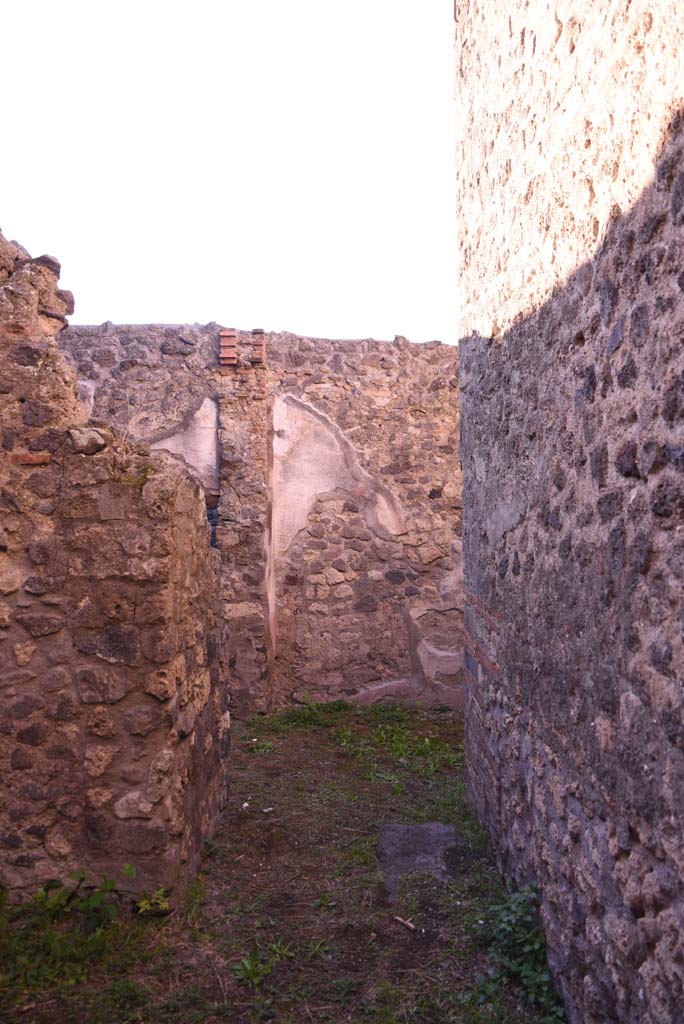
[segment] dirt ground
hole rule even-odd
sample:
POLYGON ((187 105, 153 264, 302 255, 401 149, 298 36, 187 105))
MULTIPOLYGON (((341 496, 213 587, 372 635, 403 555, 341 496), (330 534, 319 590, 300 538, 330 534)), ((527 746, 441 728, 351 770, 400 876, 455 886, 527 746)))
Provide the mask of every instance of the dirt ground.
POLYGON ((193 1024, 275 1022, 279 1024, 449 1024, 512 1024, 547 1021, 520 989, 497 977, 496 964, 481 940, 489 908, 503 896, 488 840, 474 820, 465 797, 461 719, 448 711, 419 712, 385 704, 361 710, 340 704, 294 708, 279 716, 239 723, 235 728, 230 801, 216 834, 207 843, 200 875, 168 916, 142 920, 120 913, 95 955, 46 979, 27 970, 0 975, 0 999, 6 997, 0 1020, 11 1022, 98 1024, 193 1024), (449 876, 444 882, 421 874, 404 878, 398 898, 391 903, 379 872, 376 849, 380 826, 441 821, 454 826, 460 838, 448 856, 449 876))

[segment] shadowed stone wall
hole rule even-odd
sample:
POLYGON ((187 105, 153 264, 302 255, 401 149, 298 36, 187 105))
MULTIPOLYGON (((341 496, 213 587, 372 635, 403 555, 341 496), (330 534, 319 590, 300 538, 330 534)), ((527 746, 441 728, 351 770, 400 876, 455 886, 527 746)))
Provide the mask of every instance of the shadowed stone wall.
POLYGON ((136 864, 140 888, 169 887, 194 867, 204 838, 225 798, 225 769, 230 733, 226 699, 217 686, 222 676, 215 607, 217 556, 209 546, 209 531, 201 489, 177 464, 92 421, 77 396, 76 376, 58 349, 55 340, 73 306, 70 294, 57 290, 58 264, 46 256, 33 261, 22 248, 0 237, 0 617, 0 849, 0 882, 18 895, 75 869, 115 876, 126 861, 136 864))
POLYGON ((574 4, 561 9, 542 2, 509 5, 507 11, 477 2, 457 4, 458 106, 462 126, 459 187, 462 259, 461 393, 467 653, 467 757, 472 797, 494 837, 507 877, 538 880, 554 975, 565 999, 569 1021, 590 1024, 618 1021, 678 1024, 684 999, 684 823, 681 795, 684 778, 684 233, 684 137, 678 112, 684 26, 677 4, 574 4))
POLYGON ((231 666, 231 699, 239 712, 263 710, 289 699, 405 697, 435 703, 460 703, 462 683, 462 599, 460 583, 460 464, 458 452, 457 350, 436 343, 331 341, 280 334, 223 331, 224 366, 219 362, 219 326, 70 326, 60 342, 77 367, 82 391, 91 401, 95 415, 181 459, 202 484, 216 511, 215 541, 222 555, 220 595, 224 646, 231 666), (217 416, 213 443, 210 423, 217 416))

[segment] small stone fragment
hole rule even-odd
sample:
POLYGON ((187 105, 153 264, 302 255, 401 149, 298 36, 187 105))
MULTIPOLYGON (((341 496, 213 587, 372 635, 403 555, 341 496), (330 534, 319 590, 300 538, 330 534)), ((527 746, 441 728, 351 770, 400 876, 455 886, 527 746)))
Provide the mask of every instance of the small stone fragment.
POLYGON ((112 791, 106 788, 100 788, 96 787, 88 790, 87 792, 87 796, 89 804, 96 809, 100 808, 110 801, 113 795, 112 791))
POLYGON ((149 802, 139 790, 129 792, 118 800, 114 805, 114 813, 119 818, 149 818, 150 814, 153 809, 153 804, 149 802))
POLYGON ((107 447, 107 438, 102 432, 94 428, 86 427, 73 428, 68 431, 72 444, 73 450, 77 453, 85 455, 93 455, 101 451, 107 447))
POLYGON ((629 441, 621 450, 616 459, 616 467, 621 476, 639 478, 640 474, 637 465, 636 457, 637 453, 637 447, 635 441, 629 441))
POLYGON ((36 650, 36 645, 29 641, 22 643, 15 643, 13 646, 14 655, 18 665, 24 667, 30 663, 36 650))
POLYGON ((103 774, 107 769, 118 752, 118 748, 99 746, 90 746, 86 748, 84 766, 87 774, 93 777, 97 777, 103 774))
POLYGON ((0 570, 0 593, 7 595, 16 592, 20 587, 23 581, 23 575, 18 569, 10 568, 4 570, 0 570))
POLYGON ((129 690, 130 686, 126 678, 109 670, 97 668, 86 668, 77 672, 76 679, 79 695, 82 702, 88 704, 115 703, 123 698, 129 690))
POLYGON ((64 627, 64 616, 38 612, 28 612, 26 613, 17 614, 16 618, 19 623, 21 623, 33 637, 42 637, 56 633, 64 627))

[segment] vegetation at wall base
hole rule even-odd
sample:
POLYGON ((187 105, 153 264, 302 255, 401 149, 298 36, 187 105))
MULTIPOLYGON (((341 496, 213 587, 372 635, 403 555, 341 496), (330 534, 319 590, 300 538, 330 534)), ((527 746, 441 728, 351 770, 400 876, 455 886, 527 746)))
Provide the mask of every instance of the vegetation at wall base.
POLYGON ((88 885, 80 875, 68 886, 47 888, 20 911, 5 907, 0 918, 0 1006, 8 1007, 2 1024, 190 1024, 273 1022, 290 1024, 554 1024, 563 1019, 546 999, 544 950, 532 890, 508 897, 495 870, 490 842, 472 814, 465 793, 461 719, 448 711, 425 712, 389 704, 360 709, 338 702, 326 706, 307 704, 237 725, 231 803, 218 830, 206 843, 202 871, 189 887, 171 897, 159 889, 138 900, 136 914, 118 893, 127 883, 88 885), (379 829, 384 823, 417 824, 434 821, 454 825, 459 838, 448 857, 449 877, 443 882, 423 873, 403 878, 397 900, 390 902, 377 867, 376 848, 379 829))
POLYGON ((539 914, 539 898, 537 888, 532 882, 506 895, 502 901, 490 907, 482 937, 484 942, 491 950, 497 968, 485 984, 494 985, 509 981, 521 986, 530 1002, 543 1011, 543 1024, 553 1024, 564 1020, 563 1010, 552 983, 547 961, 546 942, 539 914))
MULTIPOLYGON (((140 939, 149 938, 136 923, 132 923, 121 914, 122 898, 113 880, 105 878, 96 884, 90 883, 83 872, 72 872, 69 886, 58 880, 49 881, 26 903, 9 906, 4 890, 0 890, 0 1003, 14 1003, 31 1012, 27 1002, 44 991, 51 991, 58 1000, 83 983, 107 961, 114 962, 118 970, 134 964, 145 956, 140 939)), ((159 899, 160 892, 150 898, 159 899)))

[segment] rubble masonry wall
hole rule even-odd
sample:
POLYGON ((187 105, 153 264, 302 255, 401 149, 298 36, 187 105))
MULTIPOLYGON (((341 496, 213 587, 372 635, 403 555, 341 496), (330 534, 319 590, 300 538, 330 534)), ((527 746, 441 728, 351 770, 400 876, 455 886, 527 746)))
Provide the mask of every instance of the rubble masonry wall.
POLYGON ((496 842, 503 871, 513 880, 538 880, 553 970, 572 1022, 628 1021, 673 1024, 681 1019, 684 981, 684 818, 681 801, 684 767, 684 151, 680 65, 684 28, 676 3, 519 3, 502 6, 457 2, 456 27, 462 342, 460 347, 467 664, 467 756, 471 793, 496 842))

